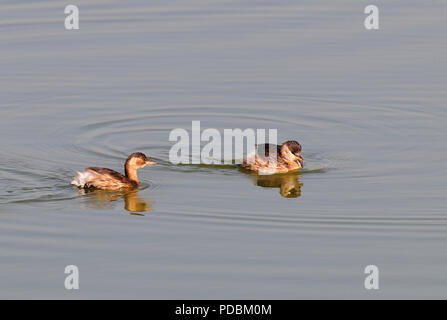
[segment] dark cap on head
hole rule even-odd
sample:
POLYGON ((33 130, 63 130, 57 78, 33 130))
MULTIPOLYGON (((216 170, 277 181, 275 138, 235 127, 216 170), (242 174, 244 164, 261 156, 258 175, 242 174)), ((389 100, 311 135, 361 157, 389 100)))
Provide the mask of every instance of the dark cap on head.
POLYGON ((286 145, 293 154, 295 154, 299 155, 301 152, 302 148, 300 144, 296 141, 292 140, 291 141, 287 141, 282 145, 286 145))
POLYGON ((137 152, 133 153, 126 159, 129 160, 133 158, 138 158, 145 162, 145 161, 149 160, 148 159, 145 154, 144 154, 140 152, 137 152))

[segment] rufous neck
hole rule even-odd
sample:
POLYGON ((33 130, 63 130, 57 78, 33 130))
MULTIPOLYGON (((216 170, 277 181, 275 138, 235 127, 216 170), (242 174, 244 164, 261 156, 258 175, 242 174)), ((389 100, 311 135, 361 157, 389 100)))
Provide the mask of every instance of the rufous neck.
POLYGON ((131 167, 126 163, 125 168, 125 173, 126 177, 133 181, 137 184, 139 184, 139 182, 137 174, 137 170, 135 168, 131 167))

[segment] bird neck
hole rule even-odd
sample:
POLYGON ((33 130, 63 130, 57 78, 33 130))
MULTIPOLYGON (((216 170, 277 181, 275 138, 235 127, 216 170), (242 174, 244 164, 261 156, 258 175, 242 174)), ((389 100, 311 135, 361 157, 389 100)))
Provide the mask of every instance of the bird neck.
POLYGON ((286 160, 289 161, 294 161, 294 158, 290 150, 287 145, 283 144, 280 149, 281 156, 286 160))
POLYGON ((125 176, 130 180, 134 182, 135 182, 138 186, 139 182, 137 174, 137 168, 136 170, 133 166, 132 168, 127 162, 125 165, 125 176))

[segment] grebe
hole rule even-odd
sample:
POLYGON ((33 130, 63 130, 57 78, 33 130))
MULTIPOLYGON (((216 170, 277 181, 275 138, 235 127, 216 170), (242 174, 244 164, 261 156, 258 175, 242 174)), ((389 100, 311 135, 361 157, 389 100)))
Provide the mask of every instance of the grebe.
POLYGON ((250 170, 258 172, 260 174, 267 174, 284 173, 297 170, 303 167, 303 160, 300 155, 302 149, 300 144, 296 141, 288 141, 279 146, 272 144, 265 144, 257 145, 255 151, 251 154, 244 158, 241 167, 250 170), (272 157, 276 154, 276 160, 272 157), (276 152, 272 152, 273 149, 276 152))
POLYGON ((125 163, 125 175, 110 169, 97 167, 91 167, 87 168, 82 172, 78 172, 77 176, 72 179, 71 184, 87 189, 90 188, 94 188, 106 190, 115 190, 125 188, 138 188, 139 182, 137 175, 137 170, 147 165, 155 164, 155 162, 151 161, 142 153, 137 152, 131 154, 127 159, 125 163))

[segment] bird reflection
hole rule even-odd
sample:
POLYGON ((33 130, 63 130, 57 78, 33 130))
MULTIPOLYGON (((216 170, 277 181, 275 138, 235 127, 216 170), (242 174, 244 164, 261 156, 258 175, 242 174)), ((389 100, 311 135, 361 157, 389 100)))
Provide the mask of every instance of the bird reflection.
POLYGON ((80 189, 79 192, 88 196, 86 198, 87 200, 86 205, 91 208, 100 209, 108 209, 113 207, 116 201, 124 199, 124 208, 132 214, 139 212, 153 211, 150 205, 150 202, 139 198, 137 189, 113 191, 101 190, 96 189, 92 190, 86 189, 80 189))
POLYGON ((295 198, 301 196, 301 188, 303 184, 299 182, 299 178, 298 174, 294 173, 295 174, 266 175, 253 175, 254 183, 259 186, 269 188, 280 188, 280 193, 283 197, 290 198, 295 198))

